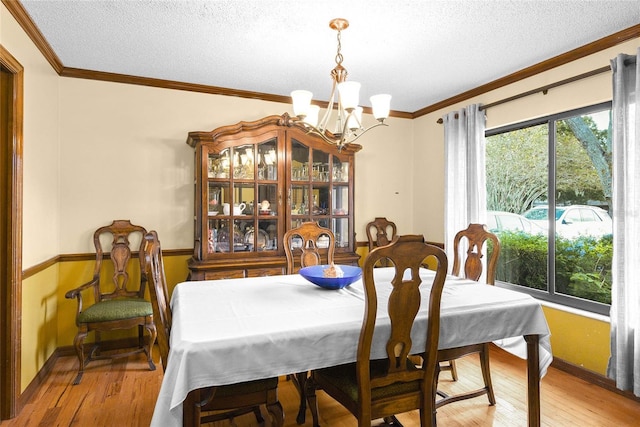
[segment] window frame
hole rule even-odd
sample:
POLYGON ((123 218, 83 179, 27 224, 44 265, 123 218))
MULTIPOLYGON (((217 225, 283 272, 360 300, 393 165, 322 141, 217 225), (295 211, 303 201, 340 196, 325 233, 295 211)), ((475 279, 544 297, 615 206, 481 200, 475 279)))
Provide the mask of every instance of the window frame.
MULTIPOLYGON (((557 133, 556 122, 574 116, 591 114, 612 108, 612 100, 592 105, 511 124, 485 130, 485 138, 530 127, 548 124, 548 188, 555 188, 556 182, 556 151, 555 138, 557 133)), ((602 303, 555 292, 555 264, 554 260, 556 251, 555 239, 549 238, 547 258, 547 291, 540 290, 496 280, 495 285, 501 287, 529 294, 538 299, 577 309, 608 316, 610 311, 610 305, 602 303)), ((548 236, 555 236, 556 223, 553 219, 549 218, 548 236)), ((548 197, 548 205, 549 212, 554 213, 556 209, 555 197, 548 197)))

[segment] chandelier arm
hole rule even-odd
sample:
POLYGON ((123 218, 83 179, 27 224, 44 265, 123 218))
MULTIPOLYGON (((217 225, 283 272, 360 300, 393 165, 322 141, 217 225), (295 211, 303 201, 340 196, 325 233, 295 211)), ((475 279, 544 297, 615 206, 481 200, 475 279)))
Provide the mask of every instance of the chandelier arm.
MULTIPOLYGON (((303 122, 308 134, 314 134, 322 138, 326 142, 337 146, 339 151, 345 146, 353 143, 363 135, 372 129, 381 126, 387 126, 389 125, 383 122, 384 121, 380 121, 365 129, 360 129, 363 131, 357 134, 355 133, 349 133, 354 137, 348 141, 344 132, 339 139, 334 138, 330 138, 322 131, 316 127, 312 126, 307 123, 303 122)), ((343 131, 346 132, 347 128, 343 131)))
POLYGON ((320 137, 326 142, 330 144, 337 145, 339 145, 338 141, 334 139, 327 137, 324 131, 322 131, 319 129, 306 123, 305 122, 305 126, 307 129, 307 134, 314 134, 320 137))
POLYGON ((353 143, 362 136, 369 131, 377 127, 382 126, 387 126, 389 125, 383 122, 379 122, 367 128, 362 130, 363 131, 357 134, 353 133, 351 134, 355 136, 354 137, 348 141, 342 143, 342 145, 347 145, 353 143))
POLYGON ((319 123, 319 129, 326 130, 330 119, 333 112, 334 100, 335 93, 337 88, 336 82, 334 79, 333 83, 332 90, 330 95, 329 102, 322 119, 319 123))

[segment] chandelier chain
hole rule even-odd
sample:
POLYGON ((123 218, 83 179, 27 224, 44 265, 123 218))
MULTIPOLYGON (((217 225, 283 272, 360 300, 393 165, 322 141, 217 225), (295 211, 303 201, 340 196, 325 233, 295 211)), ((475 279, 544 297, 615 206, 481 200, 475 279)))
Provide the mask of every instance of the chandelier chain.
POLYGON ((341 64, 343 60, 343 56, 341 53, 341 32, 339 29, 337 32, 337 53, 335 59, 335 61, 337 65, 341 65, 341 64))

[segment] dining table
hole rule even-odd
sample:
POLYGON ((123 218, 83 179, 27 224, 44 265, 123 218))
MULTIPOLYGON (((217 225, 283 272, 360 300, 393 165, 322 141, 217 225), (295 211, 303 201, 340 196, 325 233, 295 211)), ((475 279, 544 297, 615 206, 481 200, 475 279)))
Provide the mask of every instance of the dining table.
MULTIPOLYGON (((170 353, 151 423, 153 427, 182 426, 182 405, 190 391, 206 387, 224 385, 271 377, 278 377, 346 363, 354 362, 364 313, 365 303, 362 279, 340 290, 328 290, 313 284, 298 274, 182 282, 174 288, 171 299, 173 320, 170 336, 170 353)), ((539 301, 527 294, 450 275, 446 279, 441 301, 439 348, 443 349, 487 342, 493 342, 527 361, 528 426, 540 426, 540 382, 552 360, 549 328, 539 301)), ((391 289, 395 268, 387 267, 373 270, 379 303, 371 358, 385 357, 383 339, 390 326, 385 303, 391 289)), ((414 353, 420 353, 425 347, 429 292, 426 288, 421 294, 422 302, 412 332, 414 353)), ((422 267, 419 274, 428 289, 436 272, 422 267)))

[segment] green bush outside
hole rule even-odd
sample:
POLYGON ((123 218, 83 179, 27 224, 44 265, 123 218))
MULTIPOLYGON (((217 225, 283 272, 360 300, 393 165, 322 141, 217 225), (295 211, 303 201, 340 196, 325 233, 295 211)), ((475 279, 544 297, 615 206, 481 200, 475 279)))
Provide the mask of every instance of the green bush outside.
MULTIPOLYGON (((612 236, 608 235, 601 238, 584 236, 573 239, 556 237, 556 292, 607 304, 611 304, 612 236)), ((504 231, 499 233, 501 244, 501 252, 498 262, 496 280, 536 289, 547 290, 547 236, 531 235, 525 233, 504 231)))

